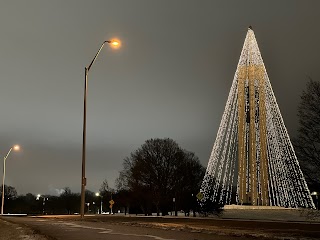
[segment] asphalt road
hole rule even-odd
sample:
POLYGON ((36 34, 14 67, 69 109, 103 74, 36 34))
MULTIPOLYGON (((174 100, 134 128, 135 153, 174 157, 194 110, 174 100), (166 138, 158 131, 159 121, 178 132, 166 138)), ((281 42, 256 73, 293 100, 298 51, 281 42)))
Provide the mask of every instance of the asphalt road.
POLYGON ((300 239, 304 238, 311 239, 320 239, 320 223, 300 222, 251 221, 247 220, 232 220, 189 218, 167 218, 145 217, 127 217, 105 216, 86 216, 84 220, 80 220, 79 216, 49 216, 45 217, 6 217, 6 220, 25 226, 32 228, 37 232, 57 239, 71 240, 92 239, 102 239, 133 240, 137 239, 146 240, 224 240, 265 239, 270 239, 274 238, 281 239, 300 239))
POLYGON ((85 221, 81 221, 59 218, 60 219, 50 218, 20 217, 6 217, 6 220, 33 229, 38 233, 45 235, 50 239, 76 240, 89 239, 93 239, 97 240, 101 239, 120 240, 210 240, 244 240, 253 239, 243 236, 229 236, 210 233, 203 233, 197 232, 165 229, 148 227, 149 226, 137 226, 127 225, 122 223, 120 224, 104 222, 85 221))

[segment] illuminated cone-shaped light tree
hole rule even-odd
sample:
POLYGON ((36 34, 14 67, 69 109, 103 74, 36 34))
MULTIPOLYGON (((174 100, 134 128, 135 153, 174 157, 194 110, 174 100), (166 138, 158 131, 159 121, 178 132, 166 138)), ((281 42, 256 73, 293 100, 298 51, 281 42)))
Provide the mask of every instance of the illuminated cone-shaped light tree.
POLYGON ((202 202, 210 201, 219 204, 236 204, 291 207, 314 207, 310 193, 301 170, 272 89, 253 31, 250 26, 248 30, 237 68, 216 138, 209 161, 201 189, 203 195, 202 202))

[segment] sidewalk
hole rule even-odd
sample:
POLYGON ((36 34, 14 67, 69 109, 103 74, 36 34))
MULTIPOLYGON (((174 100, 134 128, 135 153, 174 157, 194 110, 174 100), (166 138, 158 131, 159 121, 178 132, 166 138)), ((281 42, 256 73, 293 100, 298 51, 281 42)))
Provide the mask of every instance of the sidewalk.
POLYGON ((307 209, 225 209, 222 214, 221 219, 231 219, 254 220, 271 221, 292 222, 311 222, 320 223, 320 211, 307 209))

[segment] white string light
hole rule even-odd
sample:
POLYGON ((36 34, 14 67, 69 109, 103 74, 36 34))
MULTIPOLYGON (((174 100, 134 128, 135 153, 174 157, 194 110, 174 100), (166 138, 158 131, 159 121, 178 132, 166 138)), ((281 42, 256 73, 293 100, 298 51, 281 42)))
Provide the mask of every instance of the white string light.
POLYGON ((241 193, 239 169, 239 129, 239 115, 244 114, 243 137, 245 150, 244 154, 246 167, 244 174, 246 184, 245 189, 246 194, 254 200, 253 192, 257 192, 257 205, 261 204, 274 206, 291 207, 305 207, 314 208, 314 204, 304 177, 301 170, 271 86, 253 31, 249 27, 232 84, 214 145, 212 150, 204 179, 202 183, 201 191, 204 197, 201 202, 211 201, 222 204, 242 204, 244 200, 240 199, 241 193), (244 92, 239 92, 239 80, 242 76, 241 69, 247 69, 242 87, 244 92), (243 113, 239 109, 238 94, 243 94, 245 104, 243 113), (260 75, 256 74, 248 76, 252 71, 262 71, 260 75), (264 197, 265 185, 267 188, 267 195, 264 197), (267 145, 261 145, 264 138, 267 145), (250 154, 251 149, 255 149, 255 153, 250 154), (263 163, 268 169, 264 172, 263 163), (250 108, 250 103, 256 105, 250 108), (250 102, 253 95, 255 100, 250 102), (267 180, 267 187, 263 182, 267 180), (254 118, 249 114, 255 114, 254 118), (261 132, 266 134, 260 136, 261 132), (266 163, 263 157, 266 156, 266 163), (254 122, 250 124, 253 118, 254 122))

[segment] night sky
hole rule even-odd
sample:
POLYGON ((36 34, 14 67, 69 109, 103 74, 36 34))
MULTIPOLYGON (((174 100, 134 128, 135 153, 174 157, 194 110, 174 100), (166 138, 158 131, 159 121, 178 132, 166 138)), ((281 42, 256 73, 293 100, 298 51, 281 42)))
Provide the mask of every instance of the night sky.
POLYGON ((106 45, 89 73, 87 116, 87 189, 97 191, 105 178, 113 188, 124 158, 150 138, 172 138, 185 149, 195 152, 203 165, 207 165, 234 75, 248 26, 252 25, 283 117, 291 137, 295 136, 298 127, 297 110, 299 99, 309 76, 318 81, 320 77, 319 63, 320 47, 320 1, 283 1, 144 0, 93 0, 89 1, 75 0, 57 0, 53 1, 33 0, 0 0, 0 75, 1 79, 0 96, 0 157, 4 156, 13 144, 20 144, 22 149, 19 153, 12 152, 7 161, 6 184, 14 186, 20 195, 27 193, 56 194, 60 188, 69 187, 75 192, 80 192, 84 73, 84 68, 89 65, 102 42, 114 38, 122 39, 122 47, 115 50, 106 45))

